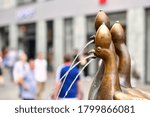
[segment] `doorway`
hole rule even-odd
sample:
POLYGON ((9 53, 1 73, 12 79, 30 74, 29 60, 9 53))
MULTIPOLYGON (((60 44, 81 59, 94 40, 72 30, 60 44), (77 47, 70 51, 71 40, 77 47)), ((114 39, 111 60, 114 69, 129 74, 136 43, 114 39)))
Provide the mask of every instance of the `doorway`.
POLYGON ((25 51, 28 57, 28 59, 32 59, 30 58, 34 59, 35 58, 35 54, 36 48, 35 49, 36 44, 35 46, 36 40, 36 32, 35 34, 36 30, 35 32, 36 26, 35 28, 35 23, 30 23, 32 24, 23 24, 19 25, 19 50, 21 50, 25 51))

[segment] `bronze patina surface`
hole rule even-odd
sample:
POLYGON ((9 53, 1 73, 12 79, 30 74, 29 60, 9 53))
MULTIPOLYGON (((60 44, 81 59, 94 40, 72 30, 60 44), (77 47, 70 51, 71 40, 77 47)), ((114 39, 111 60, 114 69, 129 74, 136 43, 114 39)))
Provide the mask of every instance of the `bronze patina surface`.
POLYGON ((101 58, 103 61, 100 67, 99 74, 94 79, 89 92, 89 99, 104 100, 131 100, 129 99, 137 100, 150 99, 149 96, 148 92, 143 91, 143 90, 132 88, 130 81, 130 76, 131 62, 130 55, 124 41, 125 39, 125 34, 123 29, 120 23, 118 22, 117 22, 113 25, 111 29, 110 28, 110 23, 109 18, 102 10, 100 11, 99 11, 96 17, 95 24, 96 34, 97 35, 93 36, 95 40, 95 48, 90 51, 90 52, 94 53, 96 57, 101 58))

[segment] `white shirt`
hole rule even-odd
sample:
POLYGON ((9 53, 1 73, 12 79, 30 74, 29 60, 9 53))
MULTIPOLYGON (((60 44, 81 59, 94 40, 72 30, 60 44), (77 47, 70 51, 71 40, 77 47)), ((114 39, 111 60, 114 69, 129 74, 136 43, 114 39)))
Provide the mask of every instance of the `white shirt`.
POLYGON ((24 78, 26 73, 29 68, 28 63, 24 63, 21 61, 17 61, 14 66, 13 73, 14 81, 18 80, 18 78, 22 78, 20 77, 24 78))
POLYGON ((8 65, 9 67, 13 67, 15 62, 17 61, 18 56, 17 51, 13 50, 12 50, 8 53, 7 58, 8 56, 8 65))
POLYGON ((41 82, 45 82, 47 79, 47 61, 44 59, 36 59, 35 62, 35 77, 36 81, 41 82))

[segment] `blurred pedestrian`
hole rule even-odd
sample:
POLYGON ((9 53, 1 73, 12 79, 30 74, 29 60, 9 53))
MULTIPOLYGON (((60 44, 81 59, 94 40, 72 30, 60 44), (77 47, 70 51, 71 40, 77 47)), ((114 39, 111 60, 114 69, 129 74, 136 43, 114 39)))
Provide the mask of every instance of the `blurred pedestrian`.
POLYGON ((26 100, 34 100, 36 95, 36 84, 34 72, 34 60, 30 59, 32 60, 29 60, 29 65, 26 61, 27 57, 26 56, 24 52, 24 54, 22 53, 21 57, 21 61, 18 61, 15 65, 14 70, 15 82, 19 85, 20 91, 20 95, 21 99, 26 100))
POLYGON ((28 87, 28 89, 23 92, 22 97, 23 99, 28 100, 32 100, 36 99, 36 85, 35 76, 34 72, 35 68, 34 60, 32 59, 31 59, 29 61, 29 69, 28 67, 25 77, 24 82, 24 84, 25 82, 28 87))
MULTIPOLYGON (((75 67, 69 72, 68 76, 67 76, 63 86, 62 87, 62 88, 58 97, 60 99, 77 99, 81 99, 81 85, 80 76, 78 76, 78 77, 75 81, 75 82, 71 88, 66 96, 65 95, 65 93, 66 93, 69 87, 75 78, 78 74, 78 69, 79 68, 75 67), (63 97, 65 96, 65 97, 65 98, 63 97)), ((64 68, 63 66, 60 72, 60 76, 59 80, 56 84, 55 88, 54 93, 52 96, 52 99, 56 99, 59 92, 61 86, 64 80, 64 77, 60 82, 60 80, 69 69, 71 64, 72 57, 68 54, 67 53, 64 57, 64 68)))
POLYGON ((18 59, 18 54, 17 50, 16 50, 12 48, 12 49, 9 50, 7 56, 7 66, 9 70, 10 74, 11 80, 13 80, 13 68, 15 63, 18 59))
POLYGON ((3 47, 2 50, 2 55, 3 63, 6 68, 8 67, 8 56, 7 58, 8 52, 8 47, 3 47))
POLYGON ((37 82, 37 99, 42 99, 42 94, 44 90, 46 81, 47 81, 47 62, 45 58, 44 57, 42 52, 39 52, 37 57, 35 61, 35 78, 37 82))
POLYGON ((14 81, 17 85, 18 83, 19 89, 19 97, 23 98, 24 92, 24 91, 28 90, 29 86, 28 88, 28 85, 24 82, 27 70, 28 70, 27 57, 26 53, 22 52, 21 52, 19 56, 19 60, 15 63, 13 71, 13 75, 14 81))

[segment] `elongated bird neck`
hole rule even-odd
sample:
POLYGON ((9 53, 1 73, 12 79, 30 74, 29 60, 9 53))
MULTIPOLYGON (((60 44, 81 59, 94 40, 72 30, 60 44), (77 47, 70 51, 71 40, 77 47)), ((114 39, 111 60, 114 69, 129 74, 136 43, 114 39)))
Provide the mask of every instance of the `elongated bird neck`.
POLYGON ((120 84, 118 70, 117 66, 116 57, 114 53, 113 52, 109 53, 107 59, 105 60, 104 61, 105 64, 104 77, 106 76, 110 76, 105 78, 109 78, 110 82, 112 82, 111 86, 114 87, 115 90, 120 90, 120 84))
POLYGON ((130 56, 126 46, 124 43, 120 43, 122 44, 115 44, 116 51, 119 57, 119 65, 118 70, 121 84, 126 87, 131 87, 130 76, 131 62, 130 56))
POLYGON ((105 51, 102 56, 102 58, 104 62, 104 73, 101 83, 100 87, 98 91, 97 99, 111 99, 109 100, 113 99, 113 96, 116 91, 121 91, 118 72, 116 61, 115 56, 112 51, 107 49, 109 51, 105 51))

